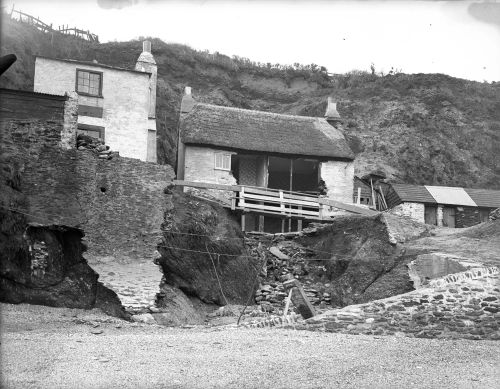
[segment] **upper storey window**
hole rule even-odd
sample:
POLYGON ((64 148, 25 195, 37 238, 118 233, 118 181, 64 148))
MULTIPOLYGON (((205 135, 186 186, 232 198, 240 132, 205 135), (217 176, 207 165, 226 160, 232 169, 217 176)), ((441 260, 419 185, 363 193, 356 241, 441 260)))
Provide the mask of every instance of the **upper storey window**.
POLYGON ((97 72, 85 70, 77 69, 76 82, 76 89, 77 93, 92 96, 102 97, 102 72, 97 72))

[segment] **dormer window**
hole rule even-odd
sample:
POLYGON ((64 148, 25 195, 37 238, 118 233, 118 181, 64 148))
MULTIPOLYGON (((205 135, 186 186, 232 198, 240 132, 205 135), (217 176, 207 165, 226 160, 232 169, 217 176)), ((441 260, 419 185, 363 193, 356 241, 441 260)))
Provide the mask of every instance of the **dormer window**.
POLYGON ((76 78, 76 92, 79 94, 91 96, 102 97, 102 72, 98 72, 80 69, 77 69, 76 78))

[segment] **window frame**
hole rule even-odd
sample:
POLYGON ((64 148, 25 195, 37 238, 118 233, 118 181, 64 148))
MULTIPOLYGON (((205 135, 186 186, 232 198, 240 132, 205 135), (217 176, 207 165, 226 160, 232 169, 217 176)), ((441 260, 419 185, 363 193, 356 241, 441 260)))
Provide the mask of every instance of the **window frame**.
POLYGON ((76 68, 75 86, 75 90, 77 94, 86 96, 102 98, 103 78, 103 72, 80 68, 76 68), (85 92, 79 91, 78 88, 78 76, 79 72, 86 72, 86 73, 99 75, 100 79, 99 85, 99 89, 98 94, 93 94, 85 92))
POLYGON ((226 152, 218 152, 214 153, 214 169, 216 170, 231 171, 231 155, 233 154, 226 152), (223 156, 222 157, 221 163, 222 161, 222 166, 220 167, 217 166, 217 156, 219 155, 223 156), (228 168, 224 168, 224 159, 227 158, 228 162, 228 168))
POLYGON ((81 123, 77 123, 77 133, 78 135, 78 130, 87 131, 92 131, 99 132, 99 134, 100 134, 98 139, 105 141, 105 127, 101 126, 92 125, 81 123))

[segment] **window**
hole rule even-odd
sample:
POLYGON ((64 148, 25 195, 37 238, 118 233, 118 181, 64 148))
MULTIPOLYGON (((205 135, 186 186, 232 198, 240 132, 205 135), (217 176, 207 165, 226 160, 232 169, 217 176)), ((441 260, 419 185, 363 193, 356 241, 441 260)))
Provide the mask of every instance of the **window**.
POLYGON ((228 170, 230 170, 231 166, 231 154, 221 153, 215 153, 215 169, 228 170))
POLYGON ((76 88, 77 93, 82 94, 93 96, 102 96, 102 72, 94 72, 85 70, 77 69, 76 88))
POLYGON ((96 138, 101 139, 103 142, 105 139, 105 128, 101 126, 89 125, 79 123, 78 126, 77 130, 77 134, 81 134, 90 136, 96 138))

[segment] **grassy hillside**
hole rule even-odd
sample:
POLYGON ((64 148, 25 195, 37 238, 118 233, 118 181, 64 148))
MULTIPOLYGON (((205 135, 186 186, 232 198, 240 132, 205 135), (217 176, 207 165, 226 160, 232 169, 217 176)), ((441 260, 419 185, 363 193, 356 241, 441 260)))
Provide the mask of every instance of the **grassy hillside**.
MULTIPOLYGON (((339 112, 344 119, 344 129, 353 149, 357 152, 356 173, 362 175, 372 170, 383 169, 393 180, 419 184, 460 185, 475 187, 500 188, 500 83, 487 84, 459 79, 440 74, 391 74, 383 76, 356 71, 346 74, 328 75, 325 68, 315 65, 284 66, 272 64, 259 64, 246 59, 196 51, 183 45, 167 44, 158 39, 153 39, 153 53, 157 62, 159 75, 157 112, 159 136, 159 161, 174 164, 178 114, 183 86, 191 86, 196 100, 231 106, 311 116, 323 116, 328 95, 337 99, 339 112)), ((0 86, 31 90, 33 85, 34 55, 91 60, 95 59, 102 63, 132 68, 141 50, 141 41, 92 44, 68 37, 43 34, 23 24, 3 18, 1 54, 14 53, 20 58, 0 79, 0 86)))

